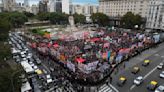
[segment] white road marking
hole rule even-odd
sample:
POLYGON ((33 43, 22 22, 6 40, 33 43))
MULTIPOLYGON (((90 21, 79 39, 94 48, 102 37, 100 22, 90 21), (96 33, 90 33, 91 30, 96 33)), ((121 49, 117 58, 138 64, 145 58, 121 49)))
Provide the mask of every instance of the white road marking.
POLYGON ((161 56, 159 54, 155 54, 154 56, 161 56))
POLYGON ((164 58, 164 56, 161 56, 161 58, 164 58))
POLYGON ((157 69, 157 66, 154 68, 143 77, 143 79, 145 79, 152 73, 157 69))
POLYGON ((135 86, 136 88, 136 85, 132 85, 130 88, 131 91, 135 86))
POLYGON ((113 85, 109 84, 109 86, 115 90, 117 92, 119 92, 113 85))

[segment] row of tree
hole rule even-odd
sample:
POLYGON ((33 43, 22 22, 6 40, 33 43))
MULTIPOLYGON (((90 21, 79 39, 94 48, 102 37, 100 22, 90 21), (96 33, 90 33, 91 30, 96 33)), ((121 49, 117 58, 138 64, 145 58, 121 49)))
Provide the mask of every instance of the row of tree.
MULTIPOLYGON (((5 23, 0 25, 1 26, 6 26, 4 25, 8 24, 7 22, 9 22, 8 26, 10 26, 5 28, 16 27, 21 27, 24 23, 25 22, 29 20, 27 19, 37 19, 41 21, 45 21, 48 20, 53 24, 68 24, 68 19, 69 15, 64 13, 59 13, 55 12, 51 13, 39 13, 36 15, 33 14, 28 12, 18 13, 20 12, 13 12, 9 13, 0 13, 0 21, 1 21, 5 21, 4 22, 5 23), (3 18, 5 15, 5 19, 3 18), (8 20, 6 21, 3 20, 8 20)), ((121 24, 121 27, 126 28, 134 28, 135 25, 138 25, 140 27, 143 23, 144 25, 144 22, 141 17, 141 16, 137 14, 138 15, 136 15, 131 12, 127 12, 123 17, 122 16, 120 20, 121 24)), ((101 26, 112 26, 111 21, 110 21, 108 16, 102 13, 93 13, 90 18, 91 18, 92 22, 100 25, 101 26)), ((85 16, 81 14, 73 14, 76 25, 78 23, 82 24, 86 22, 86 16, 85 16)))
MULTIPOLYGON (((20 74, 21 73, 15 73, 20 70, 16 68, 16 69, 11 68, 6 61, 10 60, 11 54, 10 50, 10 46, 7 44, 8 38, 8 34, 12 27, 19 27, 24 24, 24 22, 28 21, 27 20, 27 18, 23 13, 13 12, 2 12, 4 13, 0 13, 0 92, 11 92, 13 91, 13 87, 14 85, 15 92, 19 92, 21 86, 21 82, 19 78, 20 74), (13 86, 12 84, 13 82, 13 86)), ((11 62, 13 62, 12 60, 11 62)))
MULTIPOLYGON (((50 13, 46 13, 42 12, 44 13, 40 13, 37 15, 37 19, 41 21, 51 20, 49 21, 53 24, 68 24, 68 19, 69 15, 64 13, 60 13, 54 12, 50 13)), ((80 14, 73 14, 75 22, 76 23, 84 23, 86 19, 86 17, 84 15, 80 14)))

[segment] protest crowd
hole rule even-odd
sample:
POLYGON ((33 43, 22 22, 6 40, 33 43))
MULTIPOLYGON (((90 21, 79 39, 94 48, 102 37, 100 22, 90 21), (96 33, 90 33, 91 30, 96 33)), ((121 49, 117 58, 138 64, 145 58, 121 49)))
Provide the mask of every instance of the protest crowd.
POLYGON ((31 42, 29 45, 35 50, 45 57, 49 57, 54 60, 54 62, 60 63, 63 67, 67 68, 71 76, 72 75, 74 79, 75 80, 76 80, 89 83, 94 83, 99 81, 110 74, 113 69, 120 63, 136 55, 141 53, 142 51, 146 49, 154 46, 158 43, 160 42, 160 35, 158 34, 154 34, 139 32, 133 32, 115 31, 109 32, 104 29, 97 29, 99 30, 91 34, 90 32, 85 32, 83 33, 81 38, 79 37, 75 38, 71 37, 69 38, 65 38, 63 37, 55 40, 51 40, 47 38, 38 36, 35 36, 36 41, 31 42))

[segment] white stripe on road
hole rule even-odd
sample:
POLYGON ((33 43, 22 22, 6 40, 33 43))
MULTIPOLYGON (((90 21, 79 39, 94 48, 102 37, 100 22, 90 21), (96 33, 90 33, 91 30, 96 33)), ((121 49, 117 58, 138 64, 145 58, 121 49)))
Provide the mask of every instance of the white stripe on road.
POLYGON ((143 78, 144 79, 145 79, 152 73, 157 69, 157 65, 156 67, 146 74, 143 78))
POLYGON ((109 84, 111 88, 112 88, 117 92, 119 92, 113 85, 109 84))
MULTIPOLYGON (((143 77, 143 81, 145 79, 157 69, 157 66, 154 68, 143 77)), ((136 85, 132 85, 130 88, 130 90, 131 90, 136 87, 136 85)))
POLYGON ((99 92, 104 92, 106 90, 110 89, 110 86, 109 88, 106 84, 99 92))
POLYGON ((131 91, 135 86, 136 88, 136 85, 132 85, 130 88, 131 91))

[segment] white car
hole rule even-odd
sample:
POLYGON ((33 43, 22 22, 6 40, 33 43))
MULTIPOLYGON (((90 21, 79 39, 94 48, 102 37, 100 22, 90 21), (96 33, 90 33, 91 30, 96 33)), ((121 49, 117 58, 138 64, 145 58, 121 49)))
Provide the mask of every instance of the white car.
POLYGON ((33 67, 34 70, 37 70, 38 68, 35 64, 33 67))
POLYGON ((157 88, 156 88, 155 92, 164 92, 164 85, 161 85, 157 88))
POLYGON ((47 80, 47 84, 48 83, 54 82, 53 81, 50 75, 46 75, 47 80))
POLYGON ((136 85, 140 85, 143 81, 143 77, 141 76, 139 76, 132 82, 136 85))
POLYGON ((159 76, 161 77, 159 78, 164 78, 164 71, 162 71, 159 76))
POLYGON ((163 63, 160 63, 157 67, 158 69, 162 69, 164 65, 163 63))

